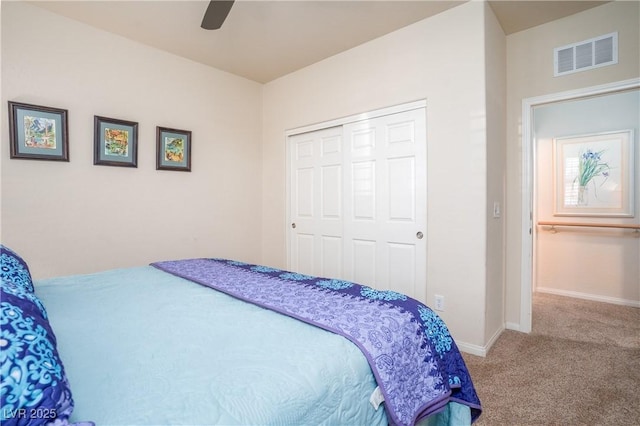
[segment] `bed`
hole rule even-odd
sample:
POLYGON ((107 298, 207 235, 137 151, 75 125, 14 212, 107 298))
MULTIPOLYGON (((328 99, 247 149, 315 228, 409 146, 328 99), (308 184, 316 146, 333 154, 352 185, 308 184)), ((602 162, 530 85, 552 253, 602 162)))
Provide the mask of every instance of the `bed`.
POLYGON ((19 255, 3 245, 0 343, 2 368, 2 423, 6 425, 72 424, 123 425, 258 425, 277 424, 304 425, 469 424, 479 417, 482 408, 461 355, 442 320, 426 306, 399 293, 378 290, 345 281, 316 277, 224 259, 190 259, 158 262, 142 267, 112 270, 99 273, 32 281, 27 263, 19 255))

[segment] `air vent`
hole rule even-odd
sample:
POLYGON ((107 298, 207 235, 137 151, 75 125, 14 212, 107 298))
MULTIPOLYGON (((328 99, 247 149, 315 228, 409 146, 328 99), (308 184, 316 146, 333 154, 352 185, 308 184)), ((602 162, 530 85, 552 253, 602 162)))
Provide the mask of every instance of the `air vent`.
POLYGON ((609 34, 583 41, 560 47, 554 49, 554 76, 558 76, 615 64, 618 62, 618 32, 609 34))

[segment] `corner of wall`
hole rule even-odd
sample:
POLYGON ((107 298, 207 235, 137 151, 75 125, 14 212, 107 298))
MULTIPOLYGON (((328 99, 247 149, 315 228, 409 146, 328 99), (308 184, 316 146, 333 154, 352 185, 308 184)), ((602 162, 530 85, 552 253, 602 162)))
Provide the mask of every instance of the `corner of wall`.
POLYGON ((487 170, 486 177, 487 194, 486 205, 486 258, 485 311, 484 338, 487 343, 504 328, 505 256, 505 220, 504 216, 506 151, 506 37, 490 6, 485 2, 484 15, 485 80, 487 170))

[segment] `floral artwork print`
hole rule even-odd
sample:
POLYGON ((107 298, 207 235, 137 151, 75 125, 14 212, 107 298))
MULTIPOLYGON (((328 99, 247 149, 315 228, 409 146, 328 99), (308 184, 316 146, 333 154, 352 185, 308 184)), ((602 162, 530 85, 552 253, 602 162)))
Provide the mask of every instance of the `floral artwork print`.
POLYGON ((584 208, 597 206, 603 203, 609 203, 612 195, 611 184, 616 181, 619 176, 619 169, 618 165, 619 151, 605 142, 591 142, 587 143, 568 143, 563 146, 564 163, 564 207, 584 208))
MULTIPOLYGON (((605 181, 609 176, 609 172, 611 168, 608 164, 602 160, 603 153, 607 150, 602 150, 595 152, 590 149, 588 149, 579 156, 579 170, 574 182, 579 184, 577 205, 587 205, 588 201, 587 197, 588 193, 587 185, 591 182, 593 182, 594 196, 597 197, 597 186, 594 180, 597 177, 603 177, 605 181)), ((600 184, 601 185, 605 184, 603 180, 600 184)))
POLYGON ((579 175, 576 178, 580 186, 585 186, 597 176, 602 176, 606 179, 609 175, 609 171, 610 167, 607 163, 602 161, 602 155, 605 151, 593 152, 591 149, 587 149, 580 157, 579 175))
POLYGON ((555 187, 555 197, 554 216, 608 216, 633 217, 634 196, 634 139, 633 130, 618 131, 558 138, 554 139, 555 187))

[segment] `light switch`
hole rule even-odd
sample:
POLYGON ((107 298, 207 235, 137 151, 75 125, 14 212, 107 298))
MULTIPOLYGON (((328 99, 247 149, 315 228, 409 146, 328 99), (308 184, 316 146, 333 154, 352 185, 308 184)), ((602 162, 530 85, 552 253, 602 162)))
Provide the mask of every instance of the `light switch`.
POLYGON ((500 204, 498 201, 495 201, 493 205, 493 217, 495 218, 499 218, 501 217, 501 213, 500 204))

